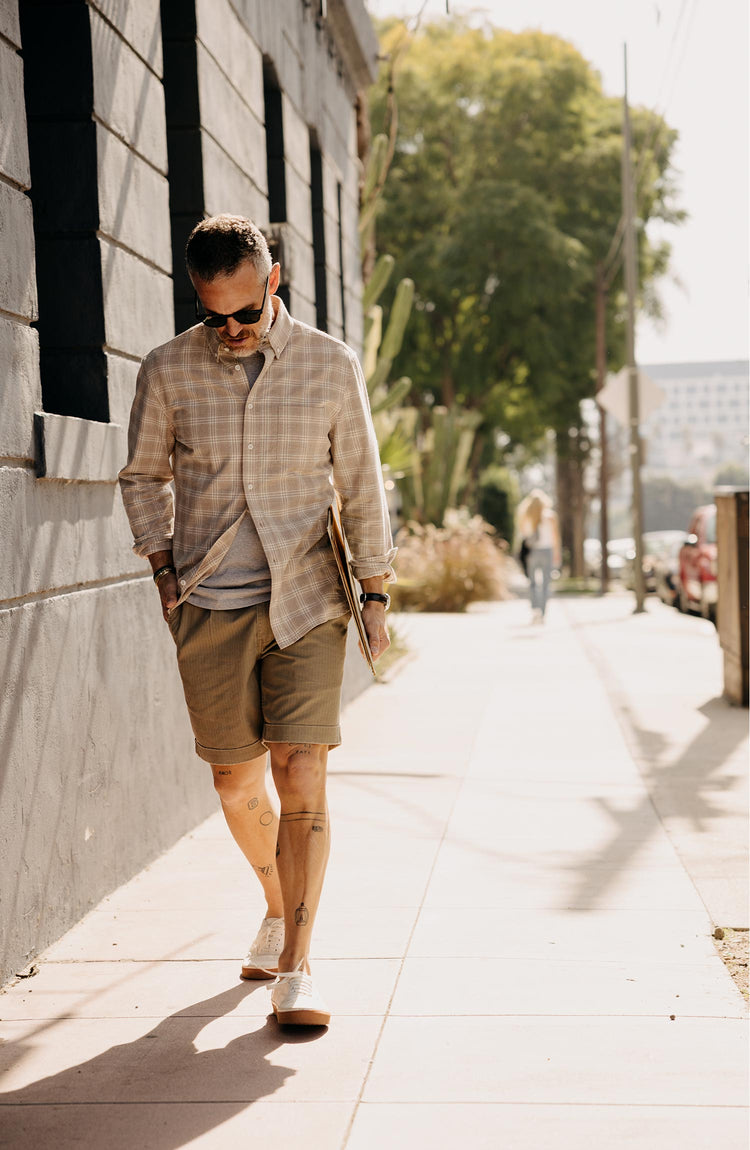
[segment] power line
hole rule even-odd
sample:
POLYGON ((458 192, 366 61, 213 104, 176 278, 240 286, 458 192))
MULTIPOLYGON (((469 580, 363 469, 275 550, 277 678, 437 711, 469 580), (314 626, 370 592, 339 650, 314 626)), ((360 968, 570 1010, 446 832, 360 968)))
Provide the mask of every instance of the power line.
MULTIPOLYGON (((699 0, 682 0, 678 15, 669 45, 667 58, 656 100, 651 112, 656 121, 652 126, 650 133, 640 150, 633 181, 636 205, 645 175, 646 157, 656 148, 666 128, 665 112, 674 93, 674 88, 683 64, 699 0), (671 78, 671 85, 660 112, 659 106, 684 17, 689 12, 679 56, 671 78)), ((605 285, 608 290, 620 268, 622 261, 622 243, 625 226, 624 214, 619 221, 603 263, 605 275, 605 285)))

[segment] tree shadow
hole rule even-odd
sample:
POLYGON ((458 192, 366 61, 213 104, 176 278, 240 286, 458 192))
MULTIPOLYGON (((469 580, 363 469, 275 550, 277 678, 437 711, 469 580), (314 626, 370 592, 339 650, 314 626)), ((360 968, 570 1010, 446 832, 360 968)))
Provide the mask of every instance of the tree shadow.
POLYGON ((628 810, 619 810, 608 798, 598 798, 597 803, 611 818, 615 833, 606 848, 574 868, 579 877, 567 905, 586 910, 594 909, 625 867, 631 864, 661 823, 667 835, 679 851, 663 820, 681 819, 691 824, 693 831, 706 834, 726 813, 716 801, 717 794, 732 790, 740 781, 739 776, 721 775, 720 770, 732 757, 746 735, 745 719, 720 696, 707 701, 697 710, 708 720, 707 724, 673 762, 660 767, 654 762, 664 754, 665 738, 660 732, 648 730, 638 724, 631 710, 620 700, 616 705, 631 736, 635 760, 640 763, 648 791, 636 806, 628 810))
MULTIPOLYGON (((114 1145, 106 1130, 110 1121, 127 1126, 115 1140, 118 1146, 148 1145, 149 1150, 177 1150, 259 1101, 275 1094, 296 1071, 293 1067, 274 1065, 269 1057, 283 1046, 314 1041, 326 1032, 326 1028, 280 1028, 272 1015, 261 1022, 256 1016, 235 1019, 243 1031, 219 1049, 197 1049, 196 1040, 201 1031, 232 1011, 250 994, 263 991, 261 984, 241 983, 215 996, 180 1009, 131 1042, 119 1043, 87 1060, 17 1089, 0 1094, 2 1144, 16 1147, 56 1145, 89 1146, 114 1145), (118 1107, 126 1111, 117 1117, 118 1107)), ((5 1073, 33 1048, 27 1039, 5 1046, 3 1061, 5 1073)), ((81 1028, 107 1025, 100 1019, 77 1019, 81 1028)), ((126 1020, 136 1026, 141 1020, 134 1018, 126 1020)))

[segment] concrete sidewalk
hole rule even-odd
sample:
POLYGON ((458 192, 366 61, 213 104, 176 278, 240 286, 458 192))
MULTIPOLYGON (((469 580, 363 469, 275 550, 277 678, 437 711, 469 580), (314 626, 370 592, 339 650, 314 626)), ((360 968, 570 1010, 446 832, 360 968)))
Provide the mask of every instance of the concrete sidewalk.
POLYGON ((722 702, 719 651, 713 627, 650 602, 647 614, 633 618, 628 596, 553 601, 545 627, 531 627, 523 600, 488 606, 464 616, 406 616, 397 623, 416 654, 387 684, 374 686, 346 709, 343 747, 330 757, 334 845, 316 933, 314 972, 334 1013, 329 1031, 298 1035, 275 1026, 268 985, 238 982, 239 963, 261 915, 259 891, 217 814, 101 905, 40 959, 39 972, 2 995, 0 1146, 167 1150, 180 1147, 334 1150, 577 1150, 584 1142, 614 1150, 745 1150, 747 1143, 746 1005, 714 949, 713 926, 746 927, 747 714, 722 702))

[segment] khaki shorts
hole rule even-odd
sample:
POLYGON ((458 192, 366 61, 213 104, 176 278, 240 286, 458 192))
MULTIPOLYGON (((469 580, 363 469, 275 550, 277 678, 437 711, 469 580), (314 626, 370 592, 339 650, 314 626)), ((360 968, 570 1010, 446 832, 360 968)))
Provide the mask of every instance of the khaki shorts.
POLYGON ((177 648, 177 660, 199 757, 215 765, 229 765, 247 761, 264 754, 267 742, 310 743, 337 746, 341 741, 339 721, 348 614, 319 625, 287 648, 279 649, 269 623, 269 603, 231 610, 208 610, 186 602, 171 611, 168 624, 177 648))

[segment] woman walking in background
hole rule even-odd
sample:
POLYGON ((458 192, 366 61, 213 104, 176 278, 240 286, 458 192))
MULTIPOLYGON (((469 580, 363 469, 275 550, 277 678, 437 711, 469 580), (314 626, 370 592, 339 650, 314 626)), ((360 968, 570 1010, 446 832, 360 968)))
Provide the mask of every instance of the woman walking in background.
POLYGON ((526 572, 530 582, 530 595, 533 622, 543 622, 549 593, 549 586, 553 567, 559 569, 561 565, 561 544, 558 518, 547 495, 539 489, 534 489, 520 504, 518 510, 518 528, 520 537, 527 545, 526 572))

